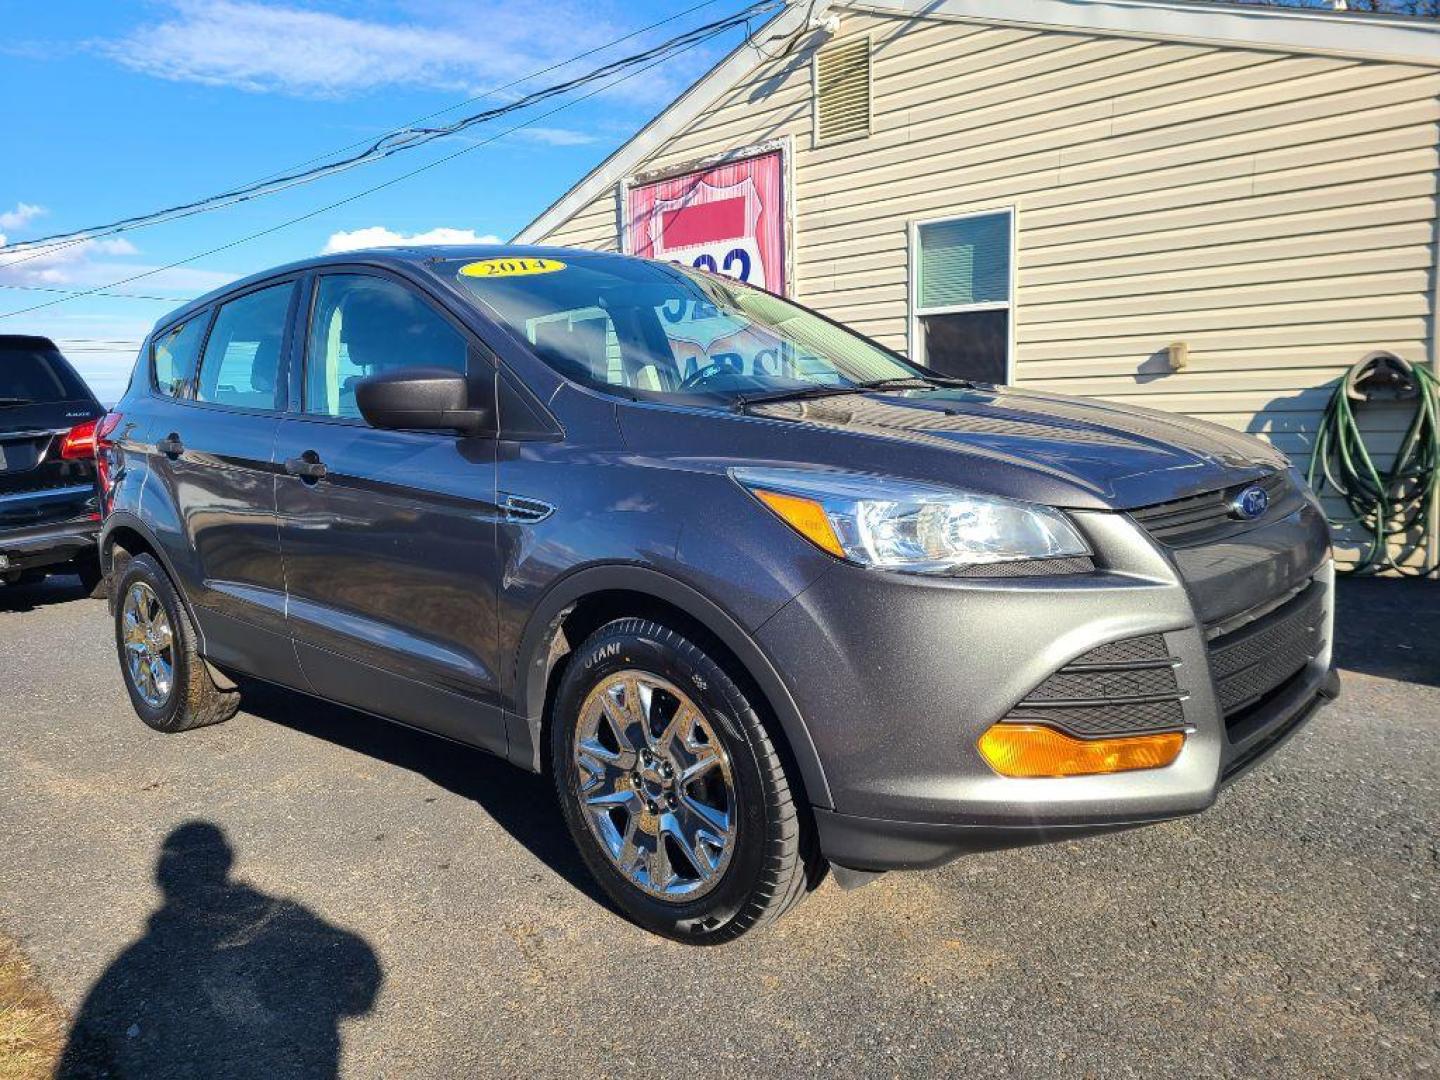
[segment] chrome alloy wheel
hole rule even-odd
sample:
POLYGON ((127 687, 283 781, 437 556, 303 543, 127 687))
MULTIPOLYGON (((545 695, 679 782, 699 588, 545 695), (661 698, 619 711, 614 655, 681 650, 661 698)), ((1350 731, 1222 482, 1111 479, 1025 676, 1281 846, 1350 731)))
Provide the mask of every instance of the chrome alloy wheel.
POLYGON ((160 708, 168 701, 173 687, 174 649, 172 628, 160 599, 151 587, 142 581, 136 581, 127 591, 122 606, 123 643, 126 664, 131 683, 145 703, 152 708, 160 708))
POLYGON ((614 866, 633 884, 652 897, 677 903, 690 901, 710 891, 722 878, 734 850, 737 814, 736 795, 730 760, 709 721, 685 694, 668 681, 643 671, 623 670, 607 677, 588 694, 582 705, 573 747, 580 811, 614 866))

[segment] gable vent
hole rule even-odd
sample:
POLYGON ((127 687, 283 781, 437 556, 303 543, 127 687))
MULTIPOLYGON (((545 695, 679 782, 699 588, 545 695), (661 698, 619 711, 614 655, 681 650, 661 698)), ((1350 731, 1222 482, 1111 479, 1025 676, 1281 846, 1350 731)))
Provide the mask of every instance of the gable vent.
POLYGON ((816 119, 817 141, 822 142, 851 137, 862 137, 870 133, 870 90, 871 68, 869 39, 863 37, 826 46, 817 53, 815 64, 816 119))

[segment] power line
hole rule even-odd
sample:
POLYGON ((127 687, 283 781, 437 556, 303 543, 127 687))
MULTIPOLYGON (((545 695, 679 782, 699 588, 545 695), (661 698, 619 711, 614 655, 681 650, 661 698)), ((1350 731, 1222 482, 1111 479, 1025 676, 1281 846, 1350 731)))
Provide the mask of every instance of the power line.
POLYGON ((461 117, 452 123, 436 127, 413 126, 389 132, 359 152, 335 162, 264 179, 191 202, 103 224, 55 234, 26 243, 26 258, 9 261, 4 265, 12 265, 58 250, 57 241, 79 242, 223 208, 270 195, 404 152, 540 103, 652 60, 663 60, 733 28, 746 24, 753 16, 778 5, 783 0, 759 0, 736 13, 692 29, 635 54, 608 62, 586 73, 530 93, 504 105, 461 117), (46 247, 44 251, 33 251, 36 246, 46 247))
MULTIPOLYGON (((389 134, 410 128, 424 121, 477 102, 574 63, 716 3, 719 0, 702 0, 702 2, 601 45, 464 100, 413 119, 400 129, 393 129, 389 134)), ((0 265, 11 266, 50 254, 122 231, 131 231, 224 207, 216 206, 179 213, 132 225, 126 225, 120 222, 94 230, 75 230, 13 245, 14 249, 27 252, 24 257, 11 260, 0 265), (75 237, 58 243, 50 242, 75 237), (37 245, 46 245, 36 251, 37 245)), ((253 184, 276 181, 289 172, 370 143, 371 139, 361 139, 258 178, 253 184)))
POLYGON ((365 197, 446 163, 573 106, 612 88, 696 47, 708 38, 688 42, 684 47, 657 58, 647 65, 635 69, 611 82, 561 104, 550 110, 478 142, 386 181, 277 224, 176 261, 129 276, 91 290, 82 291, 42 303, 0 314, 1 320, 59 304, 81 296, 92 295, 184 265, 276 232, 365 197))
POLYGON ((176 304, 188 302, 191 297, 175 297, 121 292, 72 290, 63 288, 0 282, 0 288, 16 290, 31 291, 71 295, 87 295, 156 301, 176 304))

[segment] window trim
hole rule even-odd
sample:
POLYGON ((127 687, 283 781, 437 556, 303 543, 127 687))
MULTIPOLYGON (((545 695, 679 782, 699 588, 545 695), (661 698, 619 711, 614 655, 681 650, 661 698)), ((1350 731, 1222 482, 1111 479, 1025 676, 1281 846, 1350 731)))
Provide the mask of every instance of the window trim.
POLYGON ((812 124, 811 147, 816 148, 828 147, 871 137, 874 133, 874 44, 871 33, 829 41, 816 48, 811 57, 811 82, 812 124), (821 136, 820 113, 819 62, 821 52, 837 45, 847 45, 862 39, 866 42, 867 85, 866 122, 864 131, 853 132, 826 139, 821 136))
POLYGON ((1018 207, 1012 203, 958 213, 909 221, 907 246, 908 272, 907 295, 907 359, 927 367, 923 346, 924 340, 920 320, 924 316, 1000 310, 1008 310, 1004 384, 1016 385, 1016 310, 1018 207), (920 231, 922 227, 1002 214, 1008 214, 1009 228, 1009 248, 1007 300, 927 308, 921 309, 919 294, 920 246, 920 231))

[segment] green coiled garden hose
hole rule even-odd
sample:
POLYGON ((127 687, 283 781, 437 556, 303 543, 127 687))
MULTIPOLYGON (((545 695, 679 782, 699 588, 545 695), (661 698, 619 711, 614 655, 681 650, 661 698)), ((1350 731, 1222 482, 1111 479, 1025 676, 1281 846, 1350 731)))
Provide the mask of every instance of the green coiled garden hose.
POLYGON ((1352 367, 1339 382, 1321 419, 1307 479, 1318 495, 1329 488, 1347 505, 1351 517, 1330 520, 1333 526, 1360 526, 1370 537, 1355 566, 1342 572, 1363 575, 1389 571, 1410 576, 1426 576, 1440 568, 1423 554, 1419 565, 1404 565, 1395 558, 1395 550, 1425 552, 1440 496, 1440 383, 1433 372, 1388 353, 1373 353, 1352 367), (1358 424, 1356 407, 1371 400, 1369 387, 1387 386, 1396 402, 1415 401, 1415 410, 1390 469, 1379 469, 1358 424))

